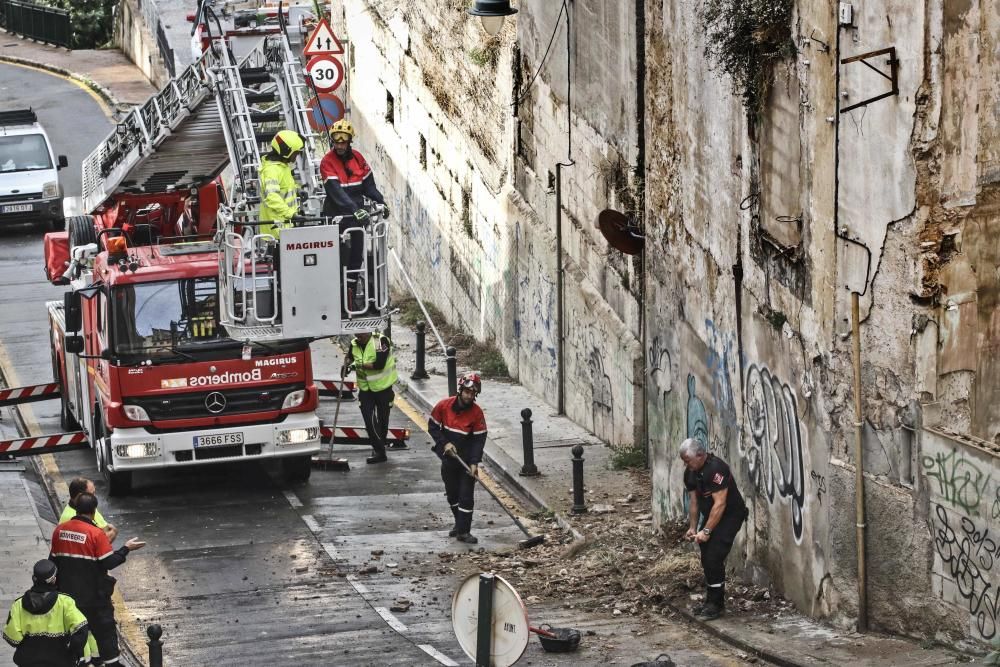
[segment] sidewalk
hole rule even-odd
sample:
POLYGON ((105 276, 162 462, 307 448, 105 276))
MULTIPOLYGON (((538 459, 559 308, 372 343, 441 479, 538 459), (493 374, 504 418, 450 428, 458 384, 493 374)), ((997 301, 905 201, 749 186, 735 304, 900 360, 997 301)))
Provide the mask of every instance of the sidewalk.
MULTIPOLYGON (((584 445, 584 477, 588 505, 594 504, 604 491, 628 489, 629 474, 611 468, 611 450, 590 433, 561 415, 519 384, 486 380, 478 401, 486 415, 489 437, 484 456, 487 469, 506 486, 531 502, 529 509, 554 511, 558 522, 578 536, 587 523, 585 514, 579 519, 570 514, 572 480, 571 447, 576 444, 584 445), (518 475, 523 461, 520 410, 527 407, 532 410, 535 462, 541 475, 532 478, 518 475)), ((797 613, 793 608, 773 614, 741 614, 733 610, 721 619, 708 623, 697 621, 684 606, 669 605, 690 623, 749 654, 786 667, 823 665, 924 666, 969 663, 970 658, 940 647, 925 649, 912 640, 871 634, 865 635, 837 630, 797 613)), ((403 394, 419 409, 428 413, 437 401, 448 395, 445 358, 428 326, 426 366, 430 379, 413 381, 409 376, 415 366, 416 332, 398 323, 392 330, 403 394)), ((459 357, 458 374, 466 371, 459 357)))
POLYGON ((85 85, 96 93, 115 112, 145 102, 156 90, 135 65, 118 49, 86 50, 73 50, 43 44, 8 33, 0 28, 0 62, 10 62, 35 66, 67 76, 85 85))

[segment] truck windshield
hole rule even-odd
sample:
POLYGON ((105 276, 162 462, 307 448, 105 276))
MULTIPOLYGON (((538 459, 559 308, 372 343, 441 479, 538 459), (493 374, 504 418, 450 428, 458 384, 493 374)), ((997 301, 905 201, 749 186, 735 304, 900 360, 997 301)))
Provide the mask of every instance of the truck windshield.
POLYGON ((218 323, 217 280, 211 277, 126 285, 113 288, 113 341, 115 352, 119 355, 175 356, 180 348, 197 348, 199 344, 229 340, 218 323))
POLYGON ((52 169, 52 162, 45 139, 41 134, 0 136, 0 173, 52 169))

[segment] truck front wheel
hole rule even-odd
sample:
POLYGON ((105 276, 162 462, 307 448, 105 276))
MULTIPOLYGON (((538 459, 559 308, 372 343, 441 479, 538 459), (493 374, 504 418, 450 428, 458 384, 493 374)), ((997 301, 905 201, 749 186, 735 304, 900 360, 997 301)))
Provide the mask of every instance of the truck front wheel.
POLYGON ((299 456, 282 458, 282 467, 284 475, 287 481, 296 482, 305 482, 309 480, 312 468, 312 455, 299 456))
POLYGON ((95 409, 94 426, 94 442, 96 447, 101 447, 102 456, 100 458, 102 462, 100 466, 103 477, 108 487, 108 495, 114 497, 124 496, 131 493, 133 485, 133 476, 132 471, 110 471, 112 459, 111 447, 103 421, 102 413, 98 405, 95 409))

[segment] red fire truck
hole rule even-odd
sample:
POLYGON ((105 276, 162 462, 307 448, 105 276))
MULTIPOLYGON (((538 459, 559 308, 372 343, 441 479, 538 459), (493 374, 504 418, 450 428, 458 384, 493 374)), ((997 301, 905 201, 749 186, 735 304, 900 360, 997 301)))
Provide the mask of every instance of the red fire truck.
MULTIPOLYGON (((279 458, 290 479, 307 480, 322 437, 337 439, 339 432, 325 433, 316 412, 318 393, 308 344, 314 339, 385 327, 388 321, 386 219, 340 230, 340 220, 316 217, 324 193, 317 169, 322 152, 321 136, 309 128, 302 68, 283 31, 265 36, 238 58, 226 36, 216 36, 201 57, 143 105, 129 113, 83 163, 83 202, 90 215, 68 218, 66 230, 45 235, 46 274, 53 283, 70 285, 63 301, 48 303, 53 368, 62 404, 62 422, 69 444, 87 441, 114 496, 131 491, 133 471, 237 460, 279 458), (294 128, 306 142, 295 168, 302 184, 301 209, 308 215, 276 237, 258 232, 260 154, 278 128, 294 128), (340 265, 342 247, 363 243, 365 262, 359 270, 340 265), (348 272, 363 296, 362 303, 346 299, 348 272)), ((64 443, 55 435, 44 444, 59 449, 64 443)), ((347 439, 363 440, 354 428, 347 439)), ((402 428, 389 439, 408 435, 402 428)))

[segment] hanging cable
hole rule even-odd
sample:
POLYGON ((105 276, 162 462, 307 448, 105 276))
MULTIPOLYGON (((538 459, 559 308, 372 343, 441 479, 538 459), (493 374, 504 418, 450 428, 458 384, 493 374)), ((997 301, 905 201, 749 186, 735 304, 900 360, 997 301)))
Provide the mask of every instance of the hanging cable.
POLYGON ((559 28, 559 22, 562 16, 567 9, 567 1, 563 0, 557 20, 545 52, 535 72, 523 90, 521 95, 516 99, 512 106, 517 107, 526 97, 533 83, 540 73, 548 56, 559 28))

